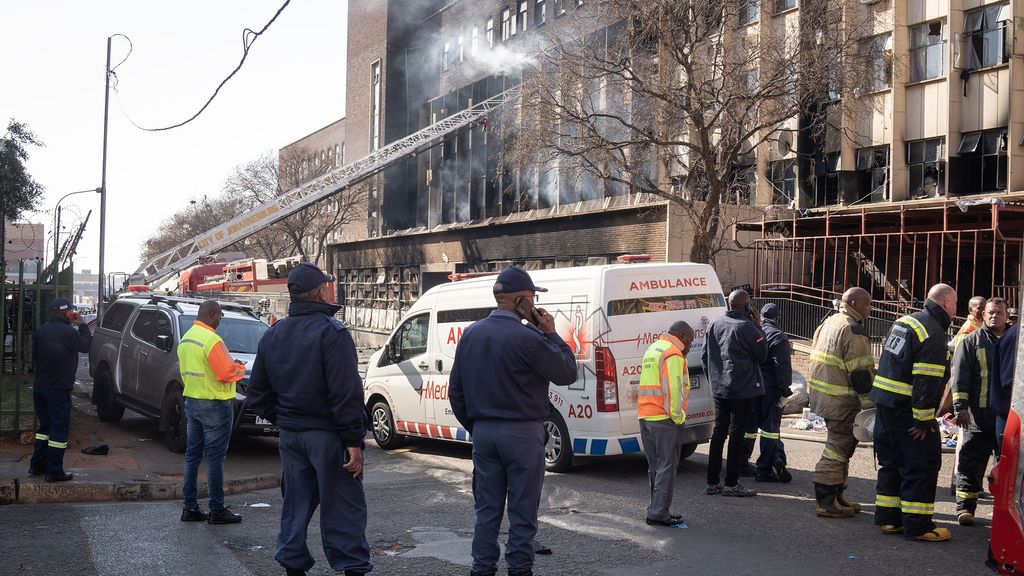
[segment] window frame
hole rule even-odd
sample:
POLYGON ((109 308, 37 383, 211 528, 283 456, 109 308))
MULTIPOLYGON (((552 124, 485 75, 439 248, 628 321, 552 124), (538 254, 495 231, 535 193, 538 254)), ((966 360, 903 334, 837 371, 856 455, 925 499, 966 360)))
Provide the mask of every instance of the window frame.
POLYGON ((514 34, 512 31, 511 8, 506 7, 501 10, 501 41, 506 42, 510 40, 514 34))
POLYGON ((934 171, 935 181, 935 194, 925 197, 936 197, 941 195, 945 188, 944 175, 945 158, 948 153, 945 136, 906 141, 906 162, 908 173, 908 198, 917 199, 921 194, 925 194, 924 190, 929 168, 934 171), (934 159, 929 160, 928 150, 930 144, 936 144, 937 148, 934 159), (921 146, 920 160, 916 162, 913 150, 917 146, 921 146), (915 188, 915 179, 919 180, 919 185, 915 188), (916 176, 915 172, 920 172, 916 176))
POLYGON ((891 182, 892 156, 890 144, 865 147, 856 149, 855 169, 858 185, 858 200, 874 195, 878 190, 882 190, 881 195, 884 199, 891 182), (877 161, 881 151, 885 151, 885 165, 878 165, 877 161), (875 186, 876 179, 881 174, 882 184, 875 186))
MULTIPOLYGON (((1008 164, 1007 151, 1009 146, 1008 133, 1008 127, 998 127, 979 131, 967 132, 962 135, 957 155, 962 158, 961 162, 977 163, 976 169, 980 177, 980 184, 975 191, 968 192, 956 191, 956 195, 974 195, 998 192, 1006 190, 1008 186, 1008 164), (967 141, 973 142, 969 150, 964 150, 967 141), (992 151, 986 150, 990 138, 992 143, 992 151), (985 185, 991 180, 991 186, 985 185)), ((969 168, 961 164, 964 169, 969 168)))
MULTIPOLYGON (((908 29, 910 36, 909 46, 909 82, 913 83, 926 81, 947 76, 946 57, 946 45, 948 41, 948 26, 945 18, 912 25, 908 29), (936 23, 940 25, 939 42, 915 45, 916 31, 920 29, 928 29, 936 23), (929 75, 930 50, 937 48, 939 55, 939 72, 935 75, 929 75), (918 68, 914 63, 918 61, 917 54, 923 54, 923 72, 921 77, 915 77, 915 73, 918 68)), ((925 34, 929 38, 932 34, 925 34)))
POLYGON ((760 0, 740 0, 737 12, 737 27, 744 27, 760 22, 760 0))
POLYGON ((1008 24, 1011 20, 999 20, 1003 10, 1009 8, 1008 1, 996 4, 987 4, 976 9, 964 11, 964 27, 963 34, 965 58, 967 59, 967 68, 977 70, 1006 65, 1012 56, 1012 46, 1007 49, 1008 38, 1013 38, 1007 34, 1008 24), (993 62, 987 62, 988 51, 985 50, 985 42, 989 35, 997 32, 999 39, 998 45, 999 51, 997 61, 993 62), (977 28, 971 29, 972 15, 981 15, 977 21, 977 28), (980 37, 981 51, 980 56, 976 48, 975 37, 980 37), (996 9, 995 22, 990 21, 988 17, 992 9, 996 9))
POLYGON ((796 9, 799 5, 798 0, 774 0, 774 14, 778 15, 791 10, 796 9))
POLYGON ((488 49, 493 49, 495 44, 495 20, 493 16, 487 19, 485 26, 485 35, 488 45, 488 49))
POLYGON ((520 33, 525 33, 528 29, 529 0, 520 0, 518 12, 518 27, 520 33))
POLYGON ((534 28, 545 25, 547 22, 547 4, 546 0, 535 0, 534 9, 534 28))
POLYGON ((410 361, 421 355, 426 354, 429 348, 429 333, 431 321, 430 312, 424 312, 410 317, 401 323, 389 339, 387 345, 388 354, 381 359, 387 364, 397 364, 403 362, 410 361), (422 338, 423 346, 421 352, 419 347, 413 348, 417 353, 407 356, 403 353, 404 347, 402 347, 404 334, 407 326, 411 326, 413 323, 421 320, 425 320, 424 329, 422 333, 422 338), (392 355, 395 351, 399 352, 397 356, 392 355))
POLYGON ((159 347, 156 345, 157 339, 160 335, 169 335, 173 340, 174 336, 174 327, 175 323, 168 313, 158 308, 141 308, 132 321, 131 327, 129 331, 133 338, 138 341, 159 350, 159 347), (152 315, 157 317, 161 317, 167 322, 167 326, 169 330, 169 334, 158 334, 156 330, 159 325, 157 324, 153 326, 152 340, 150 340, 146 334, 140 334, 136 330, 142 317, 152 315))
POLYGON ((797 177, 796 159, 783 159, 770 162, 768 166, 768 180, 771 186, 772 192, 771 205, 783 205, 791 203, 796 200, 797 191, 796 187, 797 177), (784 202, 777 202, 776 197, 784 197, 784 202), (792 195, 787 194, 788 189, 792 189, 792 195), (782 175, 781 179, 775 176, 782 175))
POLYGON ((115 302, 111 307, 104 315, 103 322, 99 327, 119 333, 123 333, 131 320, 134 313, 138 307, 126 302, 115 302), (116 328, 112 325, 118 320, 115 312, 120 312, 120 310, 127 310, 127 313, 116 328))

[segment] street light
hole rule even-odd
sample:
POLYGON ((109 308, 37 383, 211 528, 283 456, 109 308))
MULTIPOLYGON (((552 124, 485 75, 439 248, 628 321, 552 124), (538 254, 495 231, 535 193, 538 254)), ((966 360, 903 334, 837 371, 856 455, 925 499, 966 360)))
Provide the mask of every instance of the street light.
POLYGON ((71 192, 63 196, 56 202, 54 213, 54 225, 53 229, 54 239, 54 262, 59 266, 57 262, 59 255, 59 240, 60 218, 60 205, 63 200, 73 195, 87 193, 102 193, 102 187, 93 189, 71 192))

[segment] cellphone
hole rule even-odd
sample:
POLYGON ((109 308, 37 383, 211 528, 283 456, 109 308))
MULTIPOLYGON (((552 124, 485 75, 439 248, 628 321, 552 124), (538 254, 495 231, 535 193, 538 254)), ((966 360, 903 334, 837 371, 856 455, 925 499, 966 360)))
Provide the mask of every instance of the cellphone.
POLYGON ((533 313, 534 308, 530 300, 527 305, 523 303, 527 301, 527 297, 520 296, 515 301, 516 308, 515 309, 518 314, 526 321, 536 326, 537 322, 533 313))

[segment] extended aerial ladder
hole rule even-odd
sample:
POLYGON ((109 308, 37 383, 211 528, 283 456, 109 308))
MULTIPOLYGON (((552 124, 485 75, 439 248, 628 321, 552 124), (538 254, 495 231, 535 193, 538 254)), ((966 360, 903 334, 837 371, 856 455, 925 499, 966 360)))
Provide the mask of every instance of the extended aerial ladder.
POLYGON ((202 258, 240 241, 274 223, 344 190, 382 171, 392 163, 433 145, 436 141, 478 121, 493 111, 519 97, 520 87, 515 87, 441 120, 413 134, 392 143, 355 162, 342 166, 297 187, 263 204, 152 258, 140 266, 134 275, 143 279, 146 284, 154 284, 194 264, 202 258))

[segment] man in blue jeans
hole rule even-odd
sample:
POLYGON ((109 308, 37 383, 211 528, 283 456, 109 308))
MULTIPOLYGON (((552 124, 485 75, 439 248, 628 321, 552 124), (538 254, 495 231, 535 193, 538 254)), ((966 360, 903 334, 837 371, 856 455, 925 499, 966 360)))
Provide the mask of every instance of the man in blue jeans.
POLYGON ((182 380, 184 384, 185 410, 187 421, 187 446, 184 462, 184 505, 181 521, 207 521, 211 524, 233 524, 241 522, 242 518, 225 507, 223 484, 223 462, 231 433, 234 413, 232 402, 235 396, 235 383, 246 375, 244 367, 232 360, 221 338, 216 332, 223 314, 220 306, 214 299, 201 303, 195 323, 182 337, 177 350, 182 380), (198 492, 197 483, 198 469, 205 451, 206 456, 210 514, 203 512, 197 502, 198 492))

